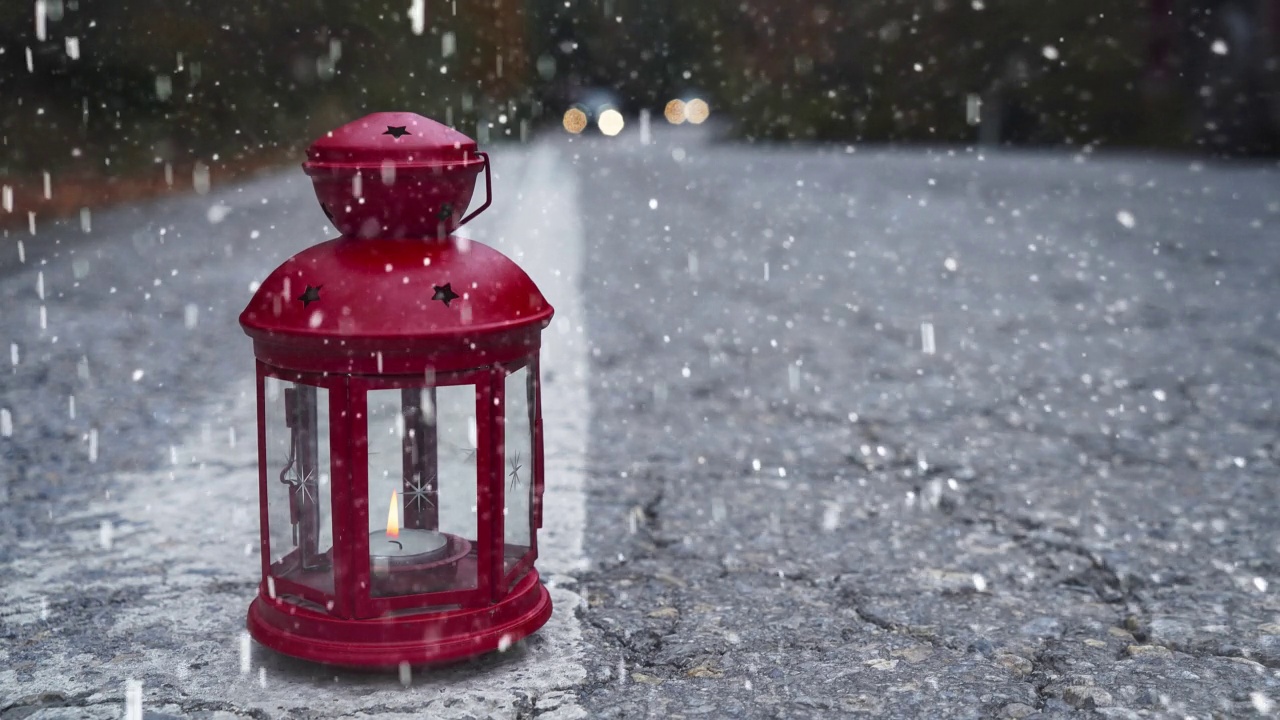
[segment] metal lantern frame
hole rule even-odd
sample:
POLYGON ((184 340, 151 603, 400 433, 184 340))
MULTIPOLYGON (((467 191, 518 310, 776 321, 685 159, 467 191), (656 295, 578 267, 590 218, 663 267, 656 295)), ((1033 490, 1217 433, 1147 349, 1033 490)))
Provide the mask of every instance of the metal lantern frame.
MULTIPOLYGON (((551 600, 535 569, 544 487, 539 338, 554 312, 525 273, 494 249, 451 233, 489 205, 464 216, 477 177, 490 163, 469 138, 418 115, 380 112, 333 131, 309 148, 307 169, 322 205, 343 236, 301 251, 267 277, 240 318, 255 345, 257 386, 262 582, 248 613, 248 629, 258 641, 287 655, 345 666, 387 667, 448 662, 502 648, 538 629, 551 616, 551 600), (400 402, 394 419, 403 477, 391 482, 421 502, 403 507, 405 528, 440 544, 437 554, 384 558, 371 550, 379 511, 371 494, 371 394, 386 391, 400 402), (436 398, 443 388, 461 399, 461 413, 474 391, 474 537, 445 530, 441 511, 445 480, 464 502, 470 498, 465 472, 446 479, 438 445, 445 430, 436 398), (527 430, 518 441, 529 443, 527 501, 527 544, 510 542, 507 480, 508 378, 523 377, 527 430), (289 508, 290 541, 280 538, 282 502, 289 508), (278 432, 289 437, 284 463, 273 452, 278 432)), ((390 516, 398 513, 393 490, 390 516)))

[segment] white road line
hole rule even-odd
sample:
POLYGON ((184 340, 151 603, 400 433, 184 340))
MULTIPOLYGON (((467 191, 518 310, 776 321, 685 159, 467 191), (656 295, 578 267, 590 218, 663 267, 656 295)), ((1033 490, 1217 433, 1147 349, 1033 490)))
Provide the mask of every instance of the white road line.
POLYGON ((396 676, 351 673, 287 659, 251 643, 244 654, 244 616, 259 578, 255 429, 251 347, 246 338, 239 349, 246 379, 220 402, 201 411, 204 427, 171 448, 174 466, 163 472, 133 473, 115 478, 116 494, 91 497, 57 521, 69 529, 64 543, 22 546, 10 568, 10 581, 0 585, 0 604, 12 609, 1 618, 6 626, 42 625, 44 661, 21 678, 8 665, 8 651, 0 647, 0 687, 18 693, 57 692, 124 709, 126 692, 141 687, 141 704, 146 711, 181 713, 178 703, 195 699, 276 715, 288 708, 307 708, 319 717, 352 717, 376 708, 379 717, 512 717, 530 696, 544 717, 566 720, 585 717, 572 692, 587 678, 573 573, 586 567, 583 546, 588 367, 579 281, 584 249, 574 176, 550 145, 537 145, 531 152, 501 151, 494 161, 517 171, 502 173, 491 221, 502 229, 491 235, 480 222, 475 237, 502 249, 525 268, 557 310, 543 347, 546 496, 538 566, 552 591, 554 616, 533 638, 477 664, 419 673, 404 687, 396 676), (100 642, 67 639, 84 633, 60 632, 59 597, 119 597, 118 610, 95 632, 100 642), (110 663, 85 663, 86 654, 104 651, 123 653, 110 663))
POLYGON ((543 529, 540 533, 539 567, 544 574, 571 574, 587 567, 582 543, 585 524, 584 468, 590 407, 587 388, 588 356, 580 282, 584 251, 584 239, 577 202, 576 178, 550 144, 537 144, 525 166, 517 197, 502 200, 517 204, 520 211, 506 217, 499 234, 491 244, 514 259, 528 273, 555 309, 555 317, 542 339, 543 406, 547 480, 543 529))
MULTIPOLYGON (((505 188, 496 188, 497 202, 516 205, 517 212, 499 215, 501 228, 496 237, 477 235, 478 240, 490 244, 517 262, 531 277, 556 311, 550 327, 544 332, 541 355, 546 479, 543 528, 539 532, 539 570, 552 588, 556 629, 572 648, 572 653, 551 661, 557 672, 584 677, 580 626, 575 609, 584 599, 562 586, 576 584, 573 574, 588 567, 583 547, 586 512, 584 484, 590 407, 587 381, 589 368, 581 282, 585 242, 578 205, 577 177, 548 142, 534 145, 514 196, 501 196, 505 188)), ((557 709, 554 717, 578 717, 586 714, 568 701, 557 709)))

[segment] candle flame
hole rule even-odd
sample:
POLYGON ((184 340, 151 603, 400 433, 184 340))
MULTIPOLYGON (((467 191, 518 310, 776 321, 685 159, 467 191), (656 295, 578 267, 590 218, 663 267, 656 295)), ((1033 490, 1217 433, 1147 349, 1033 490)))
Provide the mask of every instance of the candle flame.
POLYGON ((387 522, 387 526, 386 533, 389 538, 397 538, 400 532, 400 525, 397 510, 398 506, 397 497, 397 493, 394 489, 391 496, 387 522))

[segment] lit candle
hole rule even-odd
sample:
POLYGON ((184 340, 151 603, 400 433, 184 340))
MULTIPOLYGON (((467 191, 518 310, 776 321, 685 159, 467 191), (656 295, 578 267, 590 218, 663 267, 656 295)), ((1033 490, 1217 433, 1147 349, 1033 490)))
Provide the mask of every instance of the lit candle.
POLYGON ((385 532, 375 530, 370 533, 370 558, 375 574, 387 573, 396 568, 424 565, 444 557, 448 550, 448 538, 443 534, 433 530, 410 528, 400 529, 397 492, 393 490, 388 515, 387 526, 385 532))

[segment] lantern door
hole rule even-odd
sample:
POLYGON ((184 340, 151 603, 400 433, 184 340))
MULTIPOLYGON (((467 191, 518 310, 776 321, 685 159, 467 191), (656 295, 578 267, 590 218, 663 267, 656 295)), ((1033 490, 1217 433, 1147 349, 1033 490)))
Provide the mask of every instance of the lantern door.
POLYGON ((346 399, 343 379, 312 374, 290 373, 259 363, 258 382, 258 426, 263 570, 266 595, 329 613, 335 608, 335 580, 332 491, 335 468, 341 473, 342 459, 332 449, 346 446, 341 423, 330 423, 330 417, 341 412, 340 406, 346 399))
POLYGON ((536 355, 505 365, 494 377, 501 390, 502 411, 501 436, 503 462, 498 490, 502 495, 502 579, 500 590, 504 593, 512 587, 533 567, 537 556, 536 541, 537 518, 536 512, 540 502, 542 487, 539 383, 536 355))
POLYGON ((484 604, 491 593, 495 521, 487 484, 479 481, 490 474, 492 399, 489 370, 406 378, 352 378, 350 392, 352 416, 352 492, 358 499, 353 508, 354 541, 349 545, 357 617, 374 617, 401 610, 435 611, 484 604))

